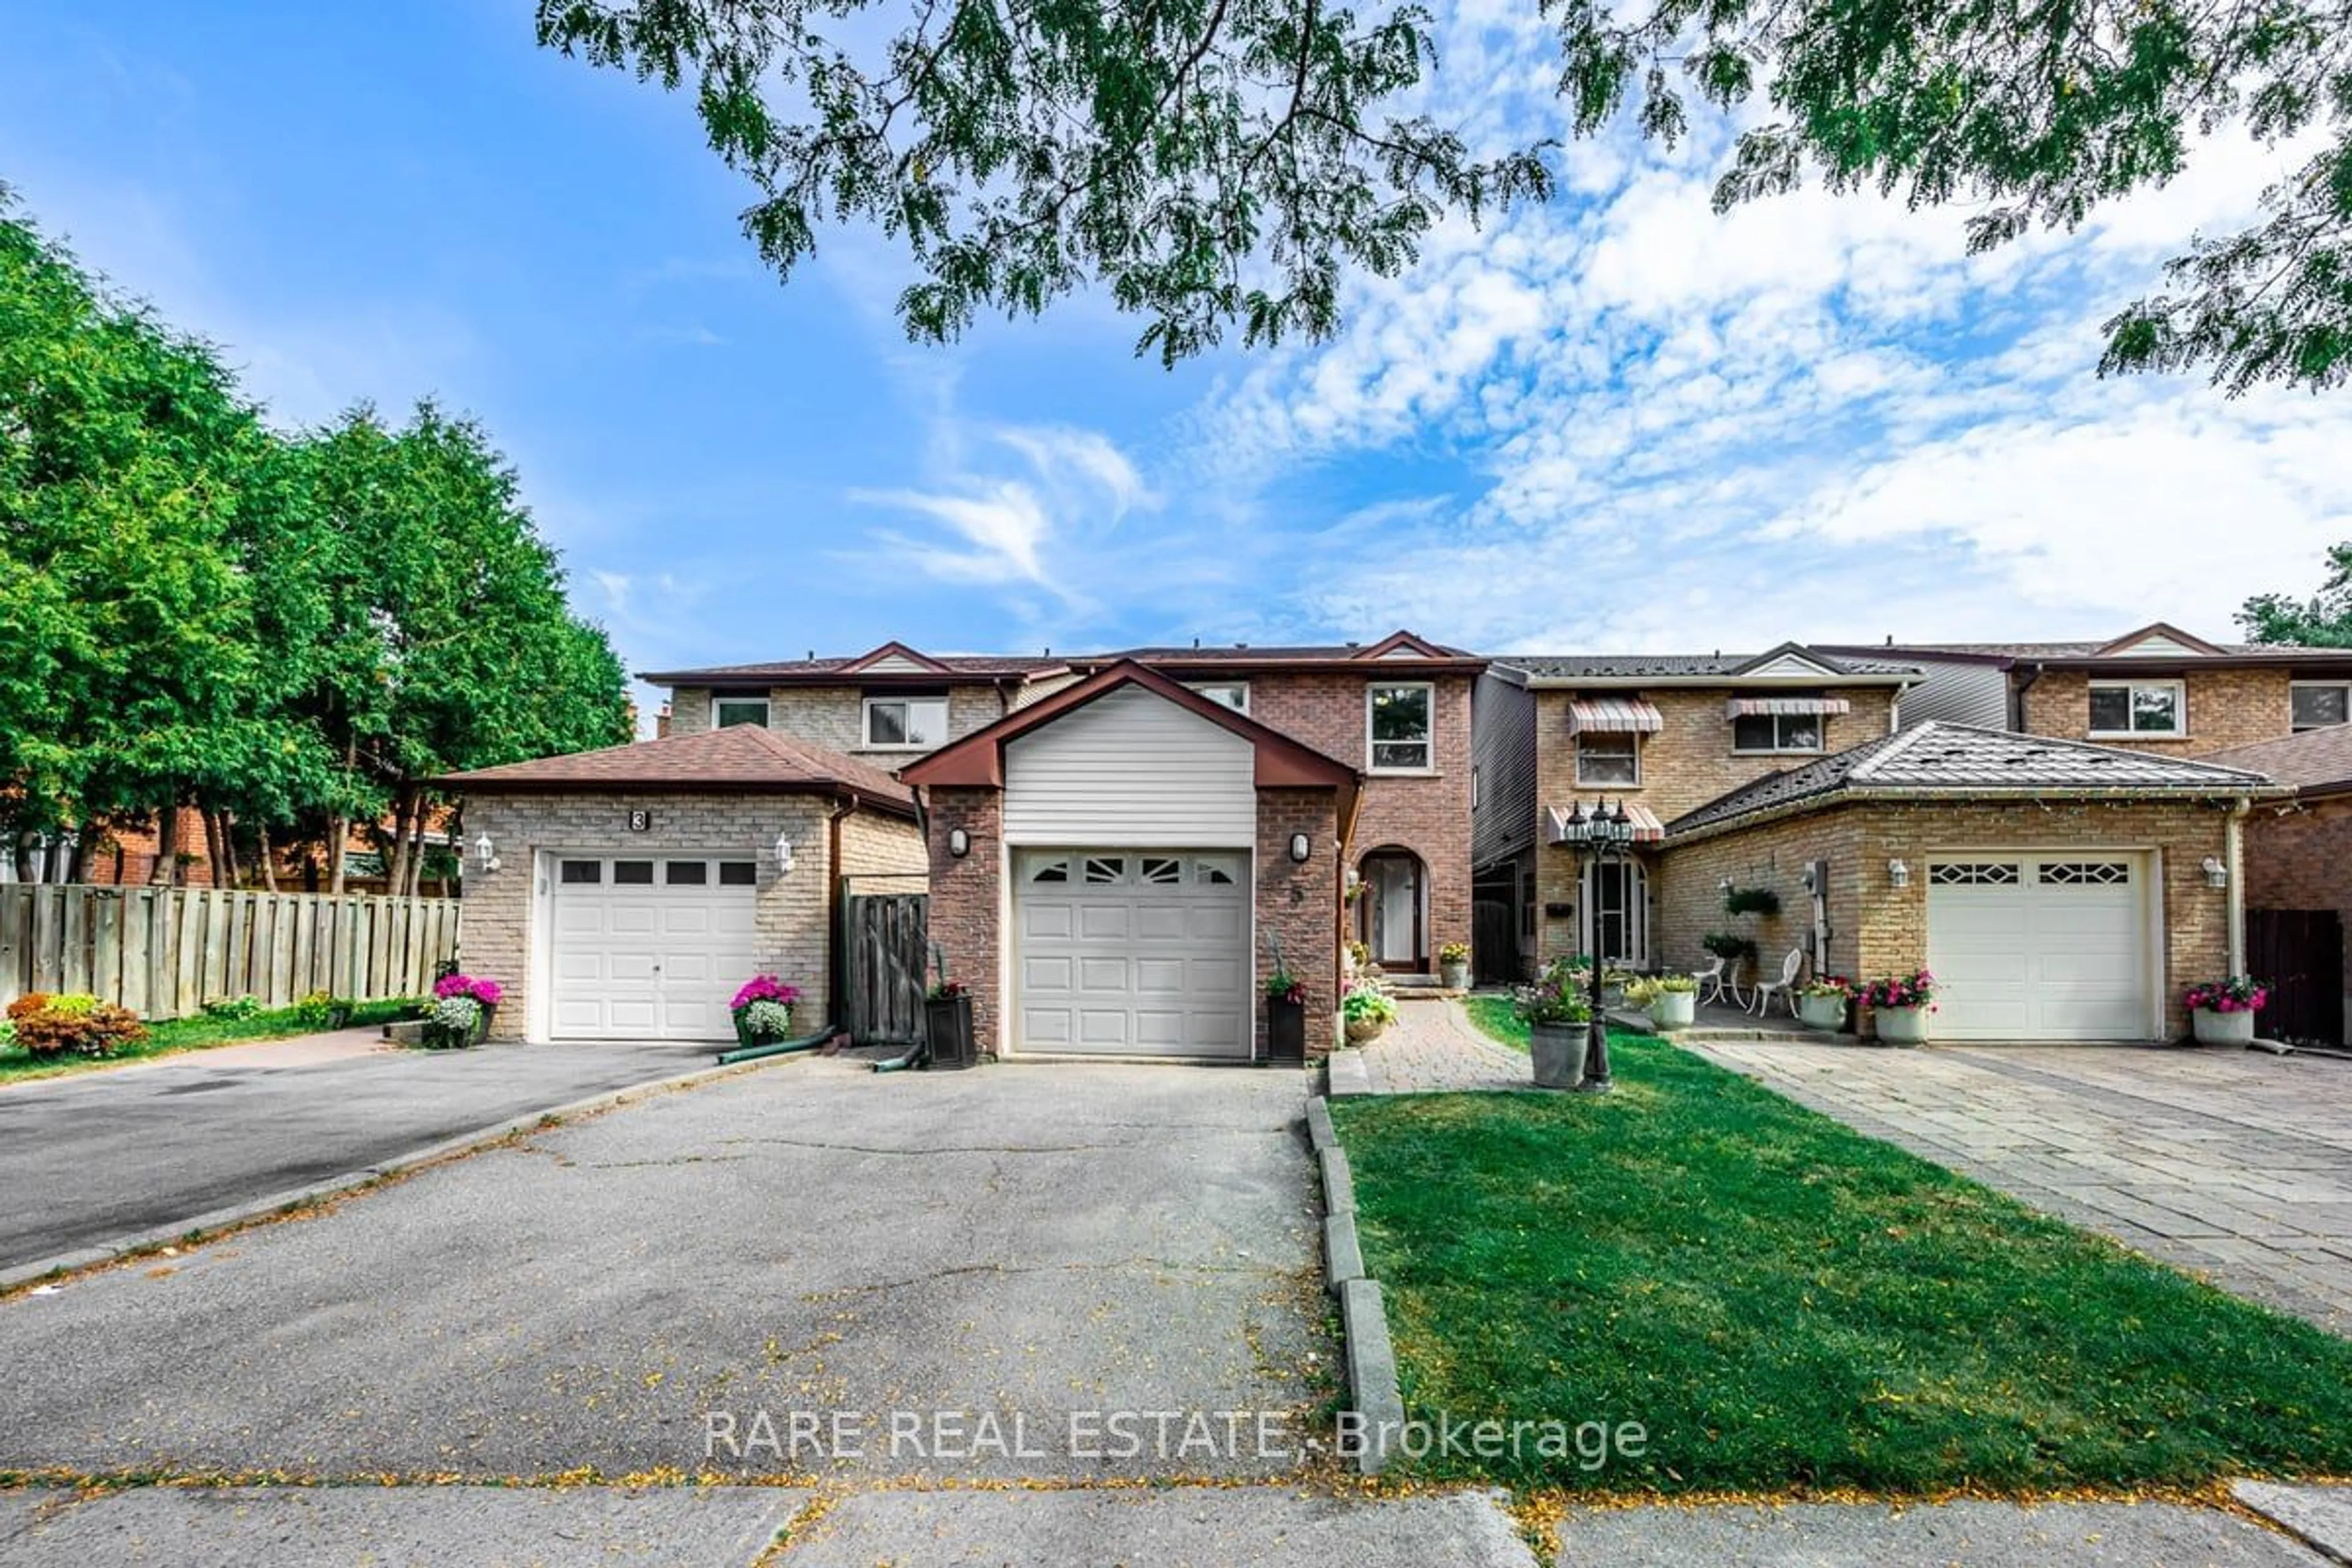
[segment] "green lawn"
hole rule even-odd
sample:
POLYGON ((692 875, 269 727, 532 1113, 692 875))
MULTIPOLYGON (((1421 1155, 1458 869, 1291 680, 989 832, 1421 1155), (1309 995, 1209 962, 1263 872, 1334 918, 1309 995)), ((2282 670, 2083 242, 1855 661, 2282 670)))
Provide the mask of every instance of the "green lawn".
MULTIPOLYGON (((103 1059, 75 1057, 36 1058, 12 1046, 0 1049, 0 1084, 98 1069, 193 1050, 320 1032, 322 1026, 314 1016, 289 1008, 260 1013, 239 1020, 202 1016, 148 1023, 148 1039, 135 1047, 103 1059)), ((357 1005, 349 1026, 373 1026, 414 1014, 414 1003, 389 1001, 357 1005)))
MULTIPOLYGON (((1523 1432, 1518 1457, 1424 1457, 1407 1465, 1422 1475, 1617 1492, 1856 1488, 1884 1493, 2200 1485, 2223 1474, 2352 1474, 2352 1343, 2219 1292, 1843 1127, 1653 1037, 1615 1041, 1615 1096, 1463 1094, 1333 1102, 1355 1176, 1367 1268, 1383 1283, 1408 1412, 1416 1419, 1640 1423, 1646 1452, 1600 1466, 1536 1452, 1542 1428, 1523 1432)), ((1482 1025, 1522 1044, 1488 1007, 1482 1025)))

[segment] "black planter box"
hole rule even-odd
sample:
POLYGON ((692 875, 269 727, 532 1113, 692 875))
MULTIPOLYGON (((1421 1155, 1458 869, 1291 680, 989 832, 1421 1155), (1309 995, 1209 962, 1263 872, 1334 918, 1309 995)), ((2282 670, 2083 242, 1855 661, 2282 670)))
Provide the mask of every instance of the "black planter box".
POLYGON ((926 1022, 929 1056, 929 1068, 937 1070, 966 1069, 976 1064, 971 996, 961 995, 951 998, 925 1000, 926 1022))
POLYGON ((1270 1065, 1304 1067, 1306 1058, 1306 1010, 1302 1001, 1267 1000, 1267 1060, 1270 1065))

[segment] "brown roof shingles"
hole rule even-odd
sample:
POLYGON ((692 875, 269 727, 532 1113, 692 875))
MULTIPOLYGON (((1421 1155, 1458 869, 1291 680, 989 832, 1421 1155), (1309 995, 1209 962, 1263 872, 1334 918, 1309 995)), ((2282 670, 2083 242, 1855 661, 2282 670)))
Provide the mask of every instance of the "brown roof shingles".
POLYGON ((913 791, 879 768, 775 731, 747 724, 523 762, 448 775, 434 782, 457 792, 538 790, 777 791, 786 793, 855 794, 891 809, 912 811, 913 791))
POLYGON ((2306 731, 2285 738, 2244 745, 2209 754, 2207 761, 2262 773, 2306 795, 2352 791, 2352 723, 2306 731))

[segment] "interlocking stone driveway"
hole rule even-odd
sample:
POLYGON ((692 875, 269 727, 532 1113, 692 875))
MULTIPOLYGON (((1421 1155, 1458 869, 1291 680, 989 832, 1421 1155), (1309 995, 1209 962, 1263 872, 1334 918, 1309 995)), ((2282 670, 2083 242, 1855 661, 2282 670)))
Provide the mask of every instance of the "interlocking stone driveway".
POLYGON ((2340 1333, 2352 1333, 2352 1063, 2244 1052, 2131 1047, 1939 1047, 1886 1051, 1847 1045, 1706 1042, 1692 1048, 1874 1136, 1887 1140, 2069 1221, 2098 1230, 2242 1295, 2291 1311, 2340 1333))

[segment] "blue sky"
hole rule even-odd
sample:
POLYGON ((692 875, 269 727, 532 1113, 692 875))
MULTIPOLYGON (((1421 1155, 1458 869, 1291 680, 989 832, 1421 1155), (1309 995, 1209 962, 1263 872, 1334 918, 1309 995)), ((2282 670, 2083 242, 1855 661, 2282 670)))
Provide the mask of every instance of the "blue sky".
MULTIPOLYGON (((1960 217, 1808 192, 1716 218, 1705 200, 1728 131, 1711 124, 1674 153, 1612 136, 1569 150, 1563 198, 1486 227, 1441 230, 1408 277, 1357 284, 1336 341, 1162 369, 1130 353, 1138 325, 1084 298, 1038 321, 991 322, 947 351, 907 344, 890 312, 904 262, 873 236, 836 232, 789 287, 762 270, 736 225, 750 193, 706 151, 688 102, 535 47, 528 0, 410 0, 397 22, 339 5, 75 4, 7 6, 0 72, 0 180, 90 266, 224 348, 282 423, 317 421, 362 398, 395 410, 427 394, 482 419, 520 470, 528 501, 571 563, 577 597, 637 668, 858 650, 893 636, 937 651, 1381 635, 1399 625, 1486 649, 1742 648, 1783 639, 2111 635, 2159 616, 2219 637, 2247 592, 2315 586, 2325 545, 2352 535, 2352 399, 2267 394, 2231 402, 2198 382, 2095 380, 2096 327, 2194 227, 2230 224, 2289 156, 2223 136, 2172 186, 1981 259, 1961 255, 1960 217)), ((1489 144, 1557 131, 1550 53, 1532 7, 1463 0, 1441 14, 1444 67, 1424 102, 1489 144)))

